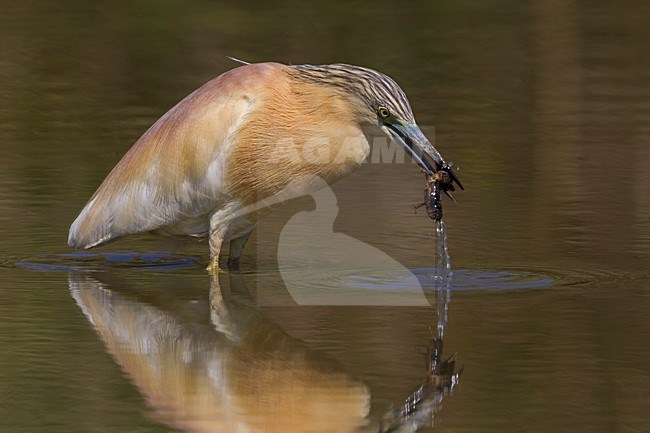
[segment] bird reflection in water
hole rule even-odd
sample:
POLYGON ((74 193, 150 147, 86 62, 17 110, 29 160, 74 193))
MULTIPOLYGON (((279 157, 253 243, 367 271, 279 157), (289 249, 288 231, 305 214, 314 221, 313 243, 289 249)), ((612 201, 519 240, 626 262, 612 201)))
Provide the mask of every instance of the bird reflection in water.
MULTIPOLYGON (((365 385, 344 372, 334 361, 328 361, 266 320, 247 302, 232 302, 223 296, 217 278, 212 279, 209 305, 203 302, 203 322, 187 318, 188 314, 177 314, 133 298, 133 291, 124 291, 125 287, 110 287, 85 274, 70 274, 69 281, 71 294, 103 341, 108 351, 146 399, 156 418, 185 432, 333 432, 357 432, 367 426, 370 397, 365 385)), ((238 276, 232 274, 230 282, 236 282, 238 276)))
POLYGON ((293 432, 308 433, 414 432, 425 426, 431 426, 444 398, 455 391, 461 371, 456 371, 455 356, 443 358, 443 342, 450 296, 448 256, 437 254, 444 259, 437 267, 439 274, 434 276, 438 290, 437 312, 438 320, 434 337, 423 352, 425 356, 426 372, 423 382, 411 394, 379 420, 370 418, 370 394, 365 384, 353 378, 338 365, 287 334, 257 311, 243 284, 242 276, 237 274, 220 275, 229 282, 223 291, 217 275, 211 277, 209 300, 193 301, 179 309, 178 305, 157 306, 149 301, 140 300, 133 288, 121 283, 107 285, 86 273, 70 273, 69 288, 74 299, 103 341, 108 351, 145 398, 156 419, 186 432, 293 432))

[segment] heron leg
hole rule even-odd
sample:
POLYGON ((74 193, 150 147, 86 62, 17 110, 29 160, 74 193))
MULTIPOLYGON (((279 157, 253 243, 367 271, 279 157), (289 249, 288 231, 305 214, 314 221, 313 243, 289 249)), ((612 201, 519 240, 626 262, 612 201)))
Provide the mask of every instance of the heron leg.
POLYGON ((207 268, 206 268, 210 274, 217 275, 219 267, 219 258, 221 247, 223 242, 223 238, 221 233, 217 230, 211 230, 209 240, 210 258, 210 262, 207 268))
POLYGON ((240 258, 243 252, 245 246, 247 242, 250 237, 251 233, 249 233, 235 239, 231 240, 229 250, 229 256, 227 264, 229 270, 234 271, 239 271, 240 267, 240 258))

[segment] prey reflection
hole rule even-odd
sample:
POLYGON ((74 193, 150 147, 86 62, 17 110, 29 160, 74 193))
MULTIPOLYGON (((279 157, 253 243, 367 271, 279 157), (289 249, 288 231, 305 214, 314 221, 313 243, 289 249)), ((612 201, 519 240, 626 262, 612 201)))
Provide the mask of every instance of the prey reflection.
MULTIPOLYGON (((327 361, 268 321, 244 300, 236 302, 223 295, 221 286, 216 278, 211 281, 209 302, 202 302, 203 320, 192 319, 196 314, 179 314, 137 299, 129 287, 107 285, 88 275, 74 273, 69 275, 69 287, 73 297, 103 341, 108 351, 144 397, 157 419, 185 432, 233 432, 240 431, 263 432, 355 432, 367 425, 370 397, 365 385, 349 376, 336 363, 327 361)), ((236 275, 231 275, 230 292, 236 291, 241 282, 236 275)), ((193 312, 202 310, 193 304, 193 312)))
POLYGON ((408 396, 401 405, 388 412, 382 420, 383 429, 379 430, 383 433, 413 433, 422 427, 434 427, 437 412, 441 409, 443 399, 453 393, 459 382, 463 367, 456 371, 456 353, 445 359, 443 355, 443 338, 434 338, 427 347, 425 353, 425 360, 426 374, 423 381, 412 394, 408 396))

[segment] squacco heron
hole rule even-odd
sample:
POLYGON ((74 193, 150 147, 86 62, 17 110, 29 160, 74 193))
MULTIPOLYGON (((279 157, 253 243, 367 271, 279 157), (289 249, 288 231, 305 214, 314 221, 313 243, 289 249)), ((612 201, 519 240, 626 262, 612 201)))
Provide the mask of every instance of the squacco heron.
POLYGON ((209 240, 210 260, 208 270, 217 271, 222 243, 230 241, 228 268, 237 270, 242 251, 259 218, 265 214, 256 205, 289 189, 295 197, 324 182, 331 184, 352 171, 361 164, 370 152, 365 125, 378 126, 384 134, 403 147, 421 168, 429 174, 444 169, 460 187, 459 181, 416 124, 408 99, 399 86, 389 77, 371 69, 343 64, 321 65, 286 65, 275 63, 244 64, 210 81, 179 102, 148 129, 112 170, 85 206, 70 228, 68 242, 72 247, 87 249, 99 246, 128 234, 147 232, 187 236, 209 240))

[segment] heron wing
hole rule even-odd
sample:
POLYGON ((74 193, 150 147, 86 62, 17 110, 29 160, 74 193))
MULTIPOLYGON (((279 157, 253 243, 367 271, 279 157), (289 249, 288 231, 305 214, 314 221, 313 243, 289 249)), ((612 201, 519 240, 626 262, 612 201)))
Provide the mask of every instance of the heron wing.
POLYGON ((225 195, 225 166, 233 135, 246 121, 256 104, 255 87, 264 84, 264 79, 274 72, 272 66, 250 65, 232 70, 205 84, 180 102, 159 119, 132 147, 110 173, 83 209, 70 228, 68 243, 72 246, 86 249, 101 245, 125 234, 150 231, 184 222, 195 221, 220 205, 225 195))

